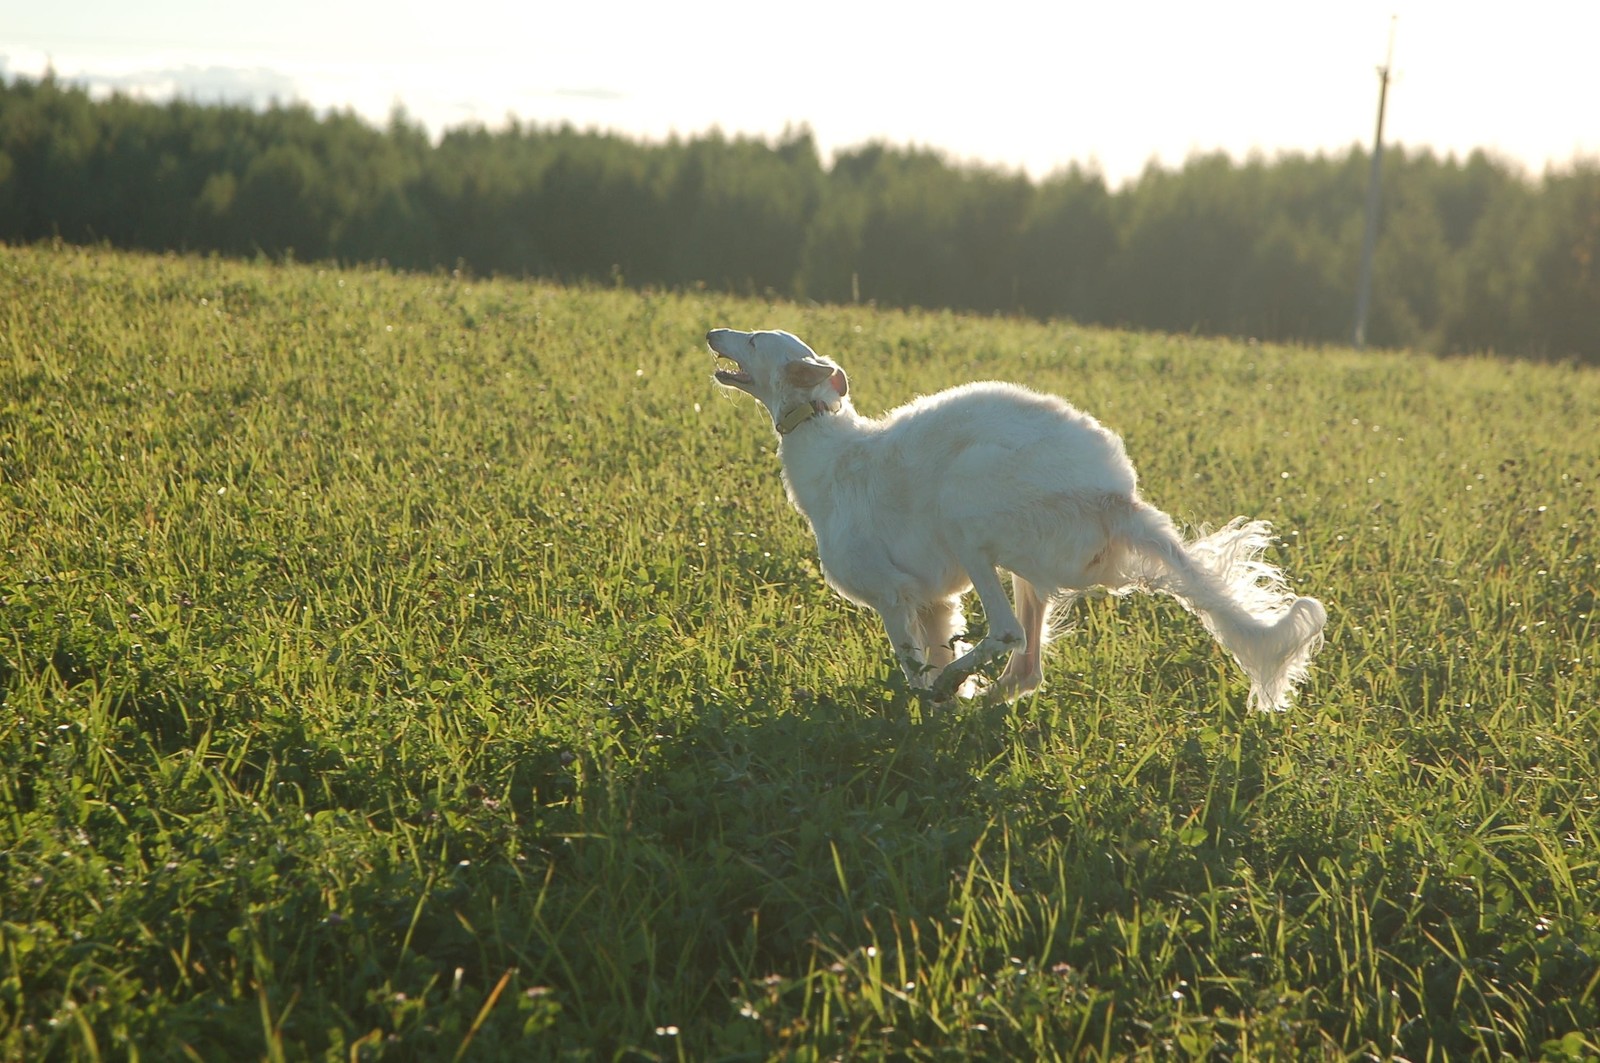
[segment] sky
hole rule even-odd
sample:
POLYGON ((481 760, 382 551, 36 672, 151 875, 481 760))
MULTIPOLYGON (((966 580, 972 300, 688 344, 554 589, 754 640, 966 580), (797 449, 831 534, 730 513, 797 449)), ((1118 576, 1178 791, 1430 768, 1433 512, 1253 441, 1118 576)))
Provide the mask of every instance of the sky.
POLYGON ((802 6, 756 0, 535 0, 507 4, 488 0, 256 0, 0 0, 0 74, 35 77, 52 67, 58 78, 153 99, 307 104, 319 111, 349 109, 380 125, 398 105, 435 135, 465 124, 566 123, 652 141, 719 130, 774 139, 788 127, 808 126, 825 155, 875 140, 939 150, 952 160, 1025 172, 1036 179, 1073 164, 1097 169, 1117 186, 1153 163, 1174 168, 1194 153, 1261 154, 1335 152, 1372 142, 1381 68, 1394 30, 1385 141, 1461 156, 1482 147, 1536 175, 1600 153, 1600 66, 1591 58, 1600 30, 1598 0, 1526 0, 1514 5, 1438 0, 1345 0, 1341 2, 1025 2, 998 0, 960 4, 809 0, 802 6))

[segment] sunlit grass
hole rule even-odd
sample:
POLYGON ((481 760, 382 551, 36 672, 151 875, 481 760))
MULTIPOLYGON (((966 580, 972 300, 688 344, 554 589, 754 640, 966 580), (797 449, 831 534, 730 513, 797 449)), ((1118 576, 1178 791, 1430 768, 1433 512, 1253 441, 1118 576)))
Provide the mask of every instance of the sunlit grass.
POLYGON ((1600 682, 1595 679, 1599 375, 1558 367, 1302 350, 925 314, 51 249, 0 251, 0 1054, 15 1058, 896 1058, 1158 1056, 1585 1057, 1600 1049, 1600 682), (863 411, 976 376, 1013 378, 1069 397, 1124 434, 1152 501, 1190 523, 1272 518, 1297 586, 1329 603, 1329 639, 1301 705, 1283 716, 1247 715, 1243 680, 1195 623, 1168 601, 1091 599, 1048 657, 1045 692, 1015 707, 925 715, 904 688, 875 620, 822 587, 804 525, 783 500, 769 429, 753 405, 717 393, 699 336, 722 325, 789 327, 844 363, 863 411))

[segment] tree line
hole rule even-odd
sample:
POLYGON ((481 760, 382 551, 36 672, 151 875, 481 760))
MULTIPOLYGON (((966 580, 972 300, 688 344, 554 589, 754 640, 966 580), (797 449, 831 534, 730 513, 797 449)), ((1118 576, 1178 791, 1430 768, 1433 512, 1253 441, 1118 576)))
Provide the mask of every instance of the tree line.
MULTIPOLYGON (((434 141, 400 110, 380 129, 347 112, 318 115, 303 105, 251 107, 93 97, 50 76, 0 82, 0 239, 17 243, 53 238, 128 247, 362 262, 664 287, 705 286, 802 298, 1071 318, 1079 322, 1309 343, 1346 342, 1351 332, 1369 160, 1364 150, 1237 161, 1222 155, 1197 156, 1176 170, 1152 166, 1122 189, 1111 189, 1097 172, 1074 166, 1042 180, 948 160, 932 151, 867 143, 823 161, 808 129, 792 130, 774 141, 711 134, 653 144, 562 126, 461 127, 434 141)), ((1579 160, 1534 180, 1481 151, 1462 159, 1395 147, 1386 149, 1369 342, 1441 352, 1482 351, 1600 363, 1600 160, 1579 160)))

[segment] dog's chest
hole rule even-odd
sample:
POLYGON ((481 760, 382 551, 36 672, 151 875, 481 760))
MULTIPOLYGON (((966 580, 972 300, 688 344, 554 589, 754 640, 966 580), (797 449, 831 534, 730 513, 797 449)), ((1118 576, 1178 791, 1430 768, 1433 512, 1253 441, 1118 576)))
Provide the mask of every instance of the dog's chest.
POLYGON ((821 522, 812 520, 822 571, 830 586, 853 601, 880 609, 898 602, 925 602, 964 592, 971 583, 953 555, 937 539, 901 522, 889 528, 872 521, 841 521, 821 522))

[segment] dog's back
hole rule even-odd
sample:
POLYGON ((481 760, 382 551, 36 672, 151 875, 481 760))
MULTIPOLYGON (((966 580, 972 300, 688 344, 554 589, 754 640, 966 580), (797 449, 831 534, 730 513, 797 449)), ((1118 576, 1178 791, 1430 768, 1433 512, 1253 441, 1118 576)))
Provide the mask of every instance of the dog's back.
POLYGON ((1060 398, 1006 383, 976 382, 926 396, 890 412, 883 420, 884 449, 892 451, 895 471, 911 469, 915 479, 937 487, 944 518, 953 520, 969 509, 992 517, 996 511, 1051 495, 1131 495, 1136 489, 1136 474, 1119 437, 1090 416, 1060 398))

